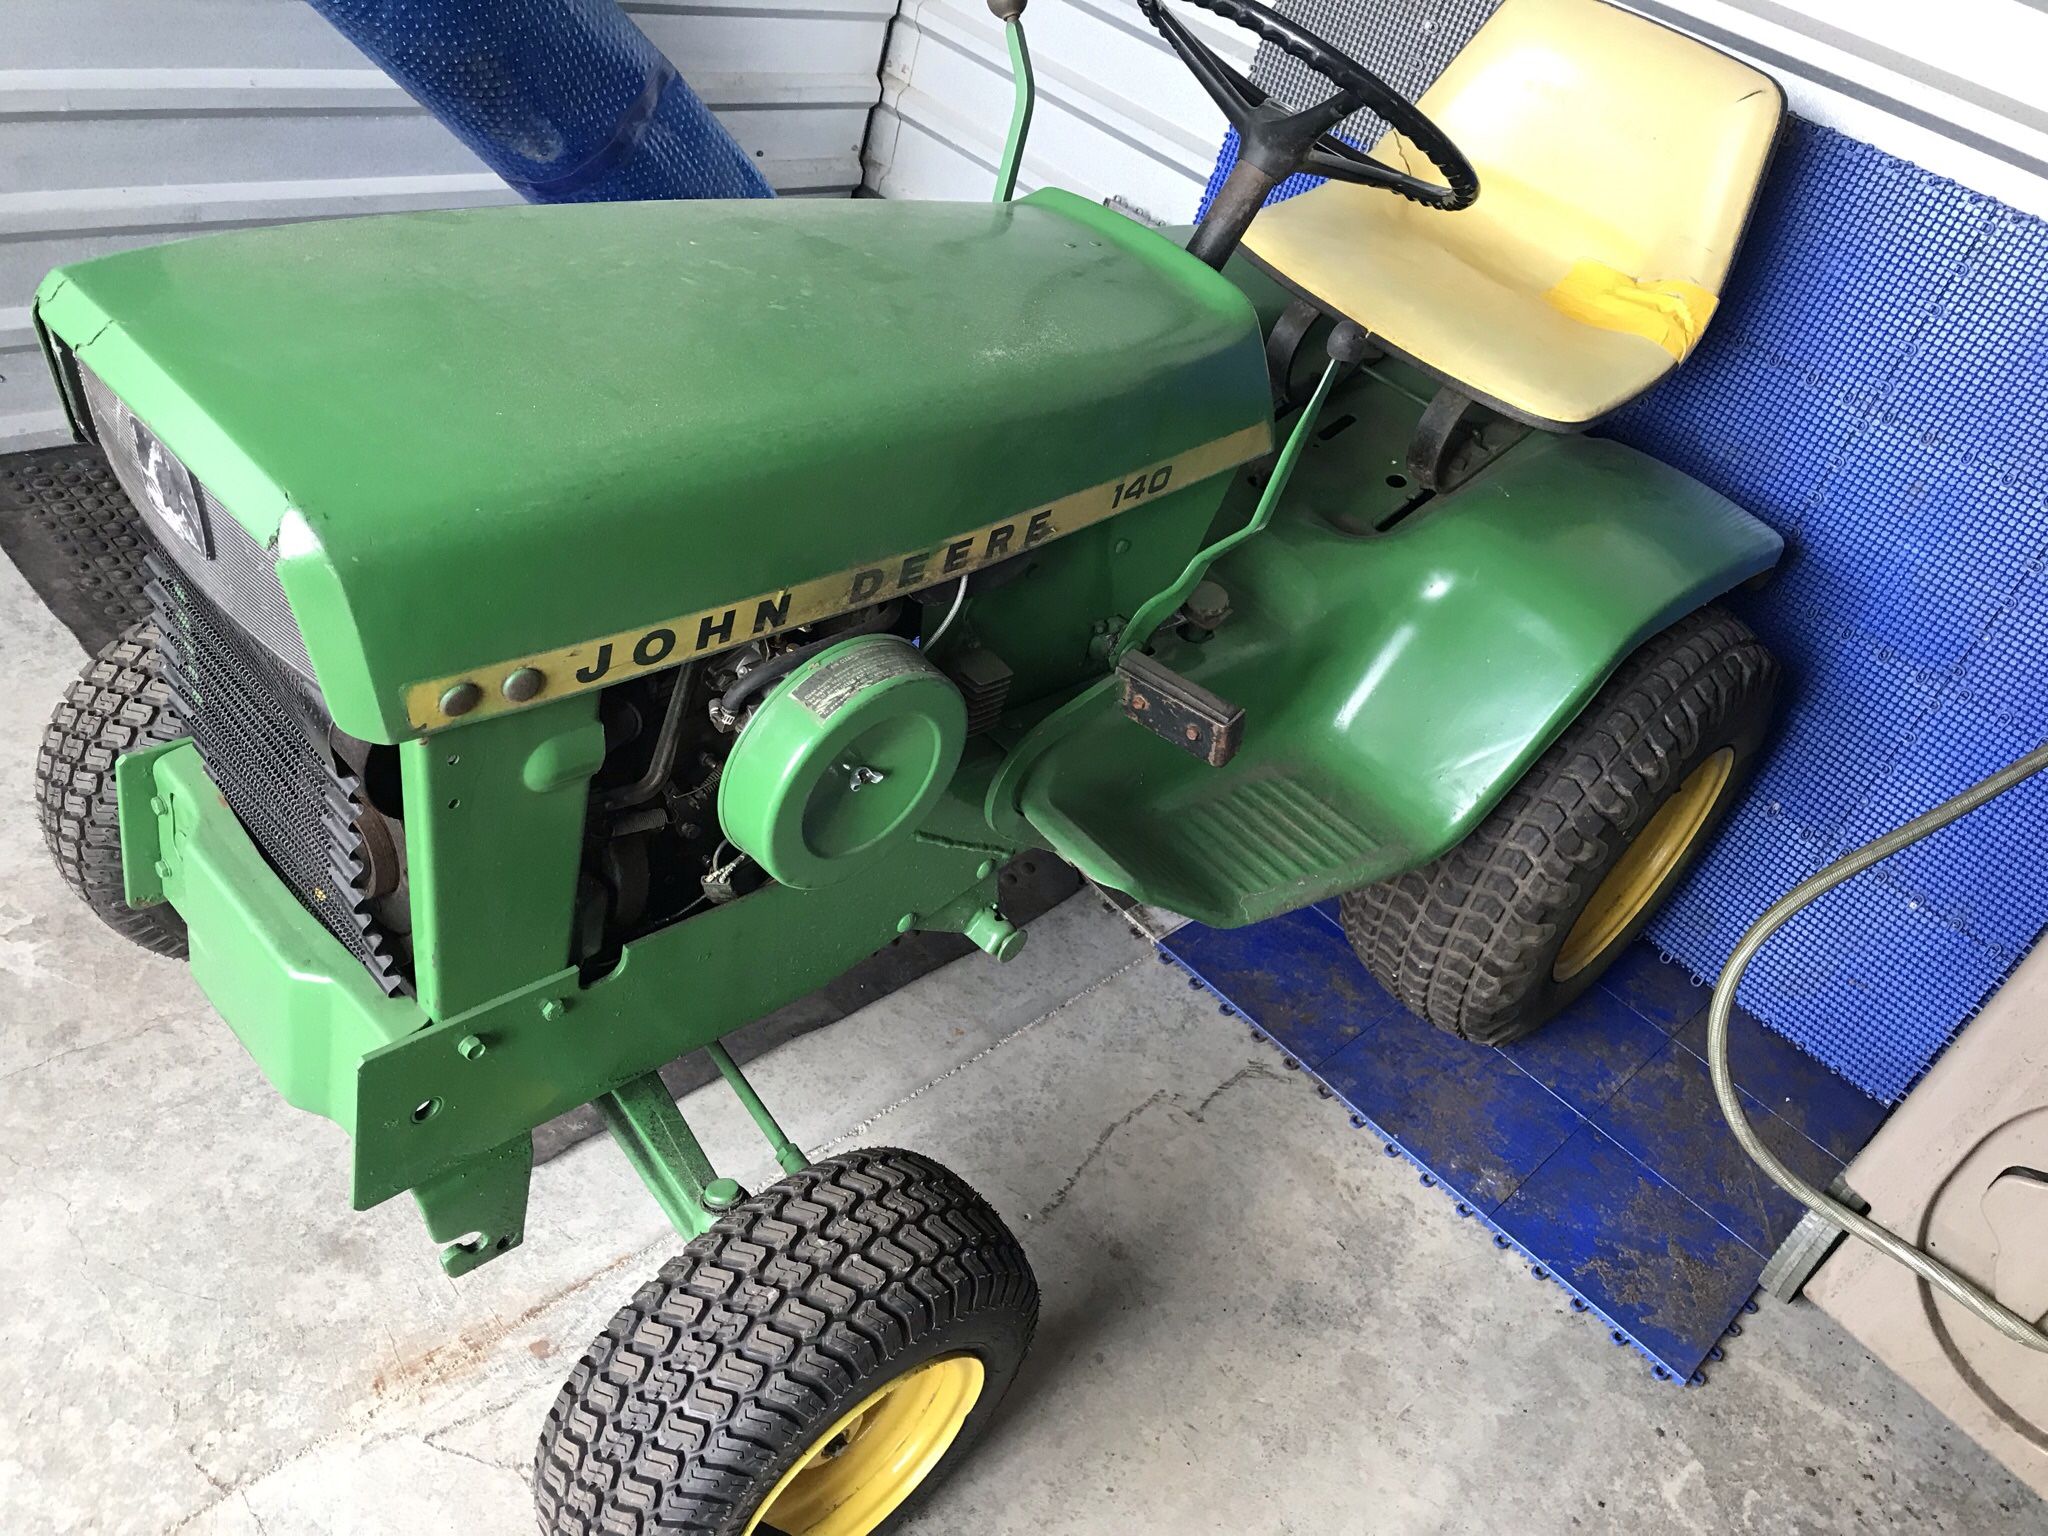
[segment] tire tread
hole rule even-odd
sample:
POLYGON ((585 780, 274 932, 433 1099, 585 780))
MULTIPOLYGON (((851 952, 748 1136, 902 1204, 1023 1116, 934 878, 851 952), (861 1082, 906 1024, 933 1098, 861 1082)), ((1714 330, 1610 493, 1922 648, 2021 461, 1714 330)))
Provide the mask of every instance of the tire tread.
POLYGON ((117 934, 156 954, 182 958, 187 952, 185 924, 170 905, 131 908, 125 901, 114 772, 117 757, 180 736, 167 686, 158 672, 155 626, 146 620, 132 625, 96 655, 67 689, 43 734, 35 765, 35 795, 41 833, 63 880, 117 934))
POLYGON ((721 1536, 741 1529, 752 1498, 800 1453, 813 1435, 885 1377, 890 1363, 972 1316, 1011 1313, 1021 1328, 1020 1359, 1037 1319, 1038 1293, 1025 1253, 995 1211, 955 1174, 915 1152, 876 1147, 823 1159, 736 1206, 668 1263, 615 1316, 565 1381, 542 1431, 534 1476, 535 1499, 544 1536, 721 1536))
POLYGON ((1725 610, 1710 604, 1653 637, 1629 656, 1575 721, 1464 840, 1432 863, 1340 898, 1341 924, 1363 964, 1399 1002, 1444 1030, 1476 1043, 1499 1044, 1523 1036, 1542 1022, 1530 1009, 1545 994, 1555 951, 1574 917, 1627 843, 1647 821, 1709 734, 1769 710, 1778 664, 1747 626, 1725 610))

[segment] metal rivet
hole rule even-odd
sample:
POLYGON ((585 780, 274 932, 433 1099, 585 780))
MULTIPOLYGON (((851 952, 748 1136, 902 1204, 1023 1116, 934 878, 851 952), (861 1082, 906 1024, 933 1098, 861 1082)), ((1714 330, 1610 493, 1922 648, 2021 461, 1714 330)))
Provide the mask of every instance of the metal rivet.
POLYGON ((483 691, 479 685, 472 681, 465 680, 450 687, 442 695, 439 702, 443 715, 453 718, 462 716, 472 711, 482 701, 483 691))
POLYGON ((545 684, 545 675, 537 668, 527 666, 516 669, 503 680, 501 691, 507 700, 514 703, 523 703, 531 700, 541 692, 545 684))
POLYGON ((161 816, 167 809, 166 801, 160 796, 152 796, 147 804, 152 814, 161 816))
POLYGON ((737 1182, 729 1178, 721 1177, 710 1182, 703 1191, 702 1203, 706 1209, 715 1212, 722 1212, 729 1209, 744 1198, 744 1191, 737 1182))
POLYGON ((548 1022, 557 1022, 566 1016, 568 1005, 563 999, 551 998, 544 1001, 540 1007, 541 1017, 548 1022))
POLYGON ((978 866, 976 872, 976 879, 986 879, 995 871, 995 864, 993 860, 984 860, 978 866))
POLYGON ((917 914, 913 912, 906 912, 897 920, 896 929, 897 933, 908 933, 916 926, 917 914))
POLYGON ((475 1060, 486 1053, 487 1045, 482 1038, 474 1034, 470 1034, 463 1037, 457 1044, 458 1053, 466 1060, 475 1060))

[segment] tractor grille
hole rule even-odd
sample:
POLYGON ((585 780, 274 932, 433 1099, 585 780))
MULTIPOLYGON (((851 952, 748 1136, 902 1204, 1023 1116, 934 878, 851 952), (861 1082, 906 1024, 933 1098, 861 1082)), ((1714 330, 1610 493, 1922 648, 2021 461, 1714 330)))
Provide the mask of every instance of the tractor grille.
POLYGON ((165 674, 181 724, 196 744, 211 778, 267 860, 299 900, 368 970, 387 994, 398 991, 402 980, 389 941, 374 922, 361 893, 365 868, 356 824, 356 780, 330 749, 325 707, 312 687, 237 624, 159 548, 150 555, 151 586, 165 674))
MULTIPOLYGON (((300 677, 303 687, 312 687, 313 670, 277 574, 274 555, 223 509, 203 483, 186 474, 205 531, 205 548, 180 566, 184 578, 300 677)), ((76 365, 97 438, 116 477, 164 553, 187 547, 152 496, 147 468, 138 459, 135 430, 137 418, 89 367, 76 365)), ((169 464, 184 475, 183 465, 166 452, 169 464)))
POLYGON ((276 572, 275 557, 216 502, 206 487, 93 371, 67 354, 61 360, 80 386, 95 436, 120 483, 140 513, 150 548, 146 565, 165 678, 185 733, 192 737, 214 783, 264 856, 302 904, 362 963, 388 995, 403 985, 393 946, 373 920, 363 895, 366 862, 356 820, 357 781, 329 746, 329 722, 305 647, 276 572))

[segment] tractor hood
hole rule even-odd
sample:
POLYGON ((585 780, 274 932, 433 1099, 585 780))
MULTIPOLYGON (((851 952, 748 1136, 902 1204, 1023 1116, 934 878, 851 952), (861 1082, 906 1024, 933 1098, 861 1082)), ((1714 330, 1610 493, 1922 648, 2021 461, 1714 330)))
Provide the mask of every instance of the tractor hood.
POLYGON ((269 552, 332 717, 351 734, 387 742, 448 722, 436 702, 454 679, 478 678, 486 712, 505 707, 494 682, 523 661, 546 661, 546 698, 665 663, 974 568, 1114 511, 1136 474, 1178 490, 1265 451, 1271 410, 1255 316, 1238 289, 1158 235, 1071 195, 1049 191, 1012 205, 901 204, 869 200, 568 205, 377 217, 225 234, 119 254, 52 273, 37 308, 76 420, 109 391, 191 472, 204 516, 236 525, 174 554, 187 565, 227 544, 269 552))

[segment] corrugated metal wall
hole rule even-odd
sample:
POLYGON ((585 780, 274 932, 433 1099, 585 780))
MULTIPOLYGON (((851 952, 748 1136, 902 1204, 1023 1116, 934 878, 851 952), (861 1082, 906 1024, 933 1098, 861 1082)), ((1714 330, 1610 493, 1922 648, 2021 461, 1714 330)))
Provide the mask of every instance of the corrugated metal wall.
MULTIPOLYGON (((2048 112, 2038 82, 2048 54, 2048 4, 2041 0, 1945 0, 1937 27, 1922 0, 1620 0, 1632 8, 1751 58, 1785 83, 1793 110, 2030 211, 2048 213, 2048 112)), ((1221 118, 1128 0, 1036 0, 1024 16, 1041 82, 1041 106, 1022 180, 1027 187, 1052 182, 1101 198, 1121 197, 1163 220, 1189 219, 1224 132, 1221 118)), ((1001 30, 980 0, 906 0, 885 61, 883 101, 868 143, 868 187, 891 197, 975 197, 986 192, 1007 120, 1009 84, 1001 30)), ((1395 52, 1361 59, 1399 80, 1474 8, 1471 0, 1344 0, 1359 10, 1357 22, 1395 52)), ((1235 60, 1250 60, 1251 36, 1183 4, 1175 10, 1235 60)))
MULTIPOLYGON (((61 261, 175 234, 285 219, 510 200, 508 191, 299 0, 5 0, 6 68, 0 68, 0 450, 52 440, 62 432, 28 329, 28 301, 42 272, 61 261)), ((892 197, 977 199, 986 195, 1009 114, 1010 88, 1001 28, 978 0, 894 0, 628 0, 626 7, 787 193, 844 194, 859 186, 892 197)), ((1937 29, 1917 0, 1633 0, 1635 7, 1749 54, 1786 82, 1796 110, 2025 208, 2048 213, 2048 120, 2034 84, 2048 47, 2048 16, 2039 0, 1947 0, 1937 29)), ((1224 129, 1220 116, 1128 0, 1036 0, 1026 15, 1042 93, 1021 184, 1058 184, 1168 222, 1191 219, 1224 129)), ((1196 9, 1181 12, 1228 57, 1249 66, 1253 39, 1196 9)), ((1418 16, 1418 47, 1435 0, 1398 0, 1418 16)))
MULTIPOLYGON (((1023 17, 1041 94, 1019 180, 1022 191, 1057 184, 1098 200, 1119 199, 1156 221, 1190 221, 1225 129, 1222 117, 1129 0, 1035 0, 1023 17)), ((1011 87, 1003 29, 981 0, 905 0, 884 60, 882 98, 867 144, 866 186, 888 197, 978 199, 988 195, 1010 115, 1011 87)), ((1247 68, 1255 44, 1251 35, 1186 6, 1179 13, 1225 57, 1247 68)))
POLYGON ((1748 58, 1780 80, 1794 112, 2032 213, 2048 215, 2048 109, 2044 109, 2041 82, 2048 59, 2048 4, 2041 0, 1945 0, 1937 9, 1920 0, 1803 0, 1797 5, 1773 0, 1625 0, 1628 7, 1748 58))
MULTIPOLYGON (((0 429, 0 452, 60 440, 66 435, 28 323, 34 286, 52 265, 186 233, 294 219, 515 201, 479 161, 299 0, 0 0, 0 429)), ((861 182, 860 148, 879 89, 877 69, 895 0, 634 0, 624 8, 675 62, 782 192, 846 196, 861 182)))

